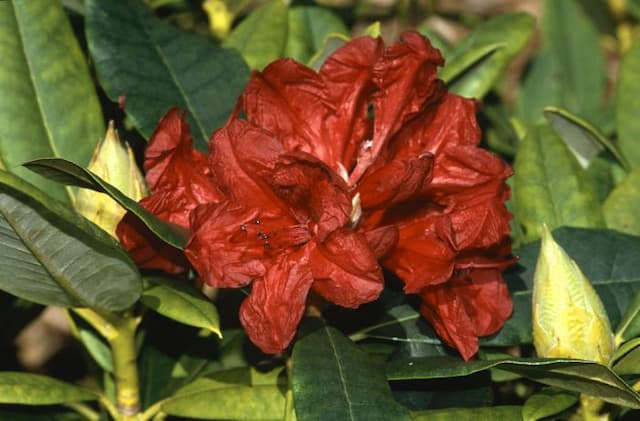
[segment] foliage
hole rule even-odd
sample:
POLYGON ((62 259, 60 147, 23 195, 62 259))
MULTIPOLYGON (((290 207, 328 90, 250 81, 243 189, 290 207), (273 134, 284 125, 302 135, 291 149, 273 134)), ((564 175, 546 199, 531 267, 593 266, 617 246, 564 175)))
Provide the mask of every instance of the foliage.
MULTIPOLYGON (((153 420, 168 419, 325 420, 536 419, 603 416, 625 420, 640 409, 640 226, 634 210, 640 201, 640 121, 636 117, 640 95, 640 8, 637 1, 540 0, 538 17, 511 9, 497 14, 459 9, 443 2, 309 1, 194 0, 0 0, 0 300, 3 323, 0 338, 0 419, 78 419, 153 420), (294 59, 317 71, 335 51, 361 35, 382 35, 390 47, 402 31, 416 28, 440 48, 446 64, 437 73, 450 92, 478 99, 483 148, 507 161, 513 168, 510 197, 512 260, 503 275, 514 310, 499 331, 479 339, 479 353, 469 362, 459 357, 459 336, 446 334, 456 324, 425 320, 426 293, 419 289, 423 302, 403 293, 401 279, 385 271, 384 289, 377 300, 348 311, 312 296, 290 346, 275 355, 264 354, 250 341, 237 316, 243 298, 257 295, 261 282, 249 279, 234 290, 211 288, 188 264, 182 251, 194 249, 189 226, 129 197, 112 183, 108 170, 98 176, 88 169, 92 151, 105 132, 104 120, 113 120, 141 159, 146 142, 162 143, 165 131, 178 131, 192 170, 209 166, 222 173, 236 163, 204 155, 216 130, 235 118, 242 124, 257 118, 249 93, 236 105, 251 76, 279 58, 294 59), (566 358, 538 358, 533 347, 532 306, 535 272, 544 224, 577 267, 581 282, 589 282, 601 301, 613 331, 614 352, 606 362, 566 358), (65 369, 35 374, 15 364, 11 347, 19 331, 37 316, 42 306, 61 306, 85 360, 76 359, 80 375, 58 378, 65 369), (126 210, 141 232, 161 244, 163 255, 179 262, 154 271, 139 261, 152 258, 141 248, 129 252, 97 223, 78 214, 76 201, 79 189, 88 189, 126 210), (468 29, 455 37, 433 21, 468 29), (157 123, 170 108, 176 117, 156 130, 157 123), (183 117, 191 129, 174 127, 183 117)), ((364 82, 326 74, 339 86, 362 86, 363 120, 379 121, 396 111, 390 125, 400 130, 412 98, 382 108, 366 107, 384 95, 370 95, 364 82)), ((159 173, 173 157, 160 152, 142 166, 157 198, 159 173)), ((278 317, 294 329, 302 315, 302 302, 278 301, 278 317)), ((314 112, 297 129, 313 127, 312 116, 337 106, 327 97, 316 104, 302 94, 296 106, 314 106, 314 112)), ((481 260, 460 261, 482 248, 481 244, 460 254, 452 278, 481 260)), ((260 136, 275 130, 286 139, 286 129, 265 117, 260 136)), ((439 150, 424 158, 423 175, 440 165, 439 150)), ((387 267, 402 260, 386 250, 367 249, 367 255, 386 254, 387 267)), ((336 263, 359 257, 353 248, 331 256, 336 263)), ((239 147, 232 156, 245 155, 244 166, 263 162, 239 147)), ((420 110, 429 125, 436 117, 435 104, 420 110)), ((401 131, 385 154, 401 153, 401 131)), ((375 182, 379 194, 394 178, 378 176, 375 182)), ((227 179, 228 191, 240 196, 237 177, 227 179)), ((331 210, 329 187, 315 193, 331 210)), ((280 98, 270 106, 279 110, 296 102, 280 98)), ((504 258, 510 251, 491 242, 492 252, 504 258)), ((389 83, 388 96, 398 95, 397 77, 389 83)), ((187 220, 203 213, 194 208, 180 215, 187 220)), ((585 297, 575 285, 566 296, 585 297)), ((304 208, 291 199, 292 215, 304 208)), ((163 206, 184 206, 181 201, 166 200, 163 206)), ((310 94, 312 88, 299 82, 296 88, 310 94)), ((395 207, 399 221, 410 213, 395 207)), ((492 213, 483 226, 498 224, 492 213)), ((447 206, 431 198, 441 214, 447 206)), ((415 209, 394 197, 383 199, 415 209)), ((412 71, 404 61, 399 75, 412 71)), ((364 210, 374 200, 363 196, 364 210)), ((245 167, 240 176, 256 177, 245 167)), ((281 176, 271 165, 269 177, 281 176)), ((474 149, 478 162, 485 151, 474 149)), ((355 200, 348 209, 362 209, 355 200)), ((408 170, 405 187, 413 182, 408 170)))

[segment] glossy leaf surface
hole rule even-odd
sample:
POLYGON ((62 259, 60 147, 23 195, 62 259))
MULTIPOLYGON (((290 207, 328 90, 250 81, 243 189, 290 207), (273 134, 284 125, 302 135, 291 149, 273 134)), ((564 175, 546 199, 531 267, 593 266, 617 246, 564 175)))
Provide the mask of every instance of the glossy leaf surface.
POLYGON ((125 252, 112 237, 62 204, 50 198, 46 194, 11 174, 0 171, 0 264, 0 288, 19 297, 42 304, 66 306, 85 306, 104 311, 120 311, 128 308, 137 301, 141 293, 141 279, 136 267, 125 252))
POLYGON ((47 0, 17 1, 0 1, 0 93, 0 167, 14 172, 58 199, 70 203, 71 195, 64 187, 43 179, 21 168, 20 164, 28 160, 48 156, 63 157, 83 165, 89 162, 95 144, 104 132, 103 118, 86 62, 60 2, 47 0))
POLYGON ((102 86, 112 100, 117 101, 122 95, 126 103, 126 112, 140 132, 147 137, 151 135, 159 119, 173 106, 187 111, 196 147, 206 149, 208 140, 214 129, 223 124, 248 78, 248 70, 237 53, 218 47, 205 38, 185 33, 155 17, 139 0, 88 0, 86 4, 86 28, 89 47, 102 86))

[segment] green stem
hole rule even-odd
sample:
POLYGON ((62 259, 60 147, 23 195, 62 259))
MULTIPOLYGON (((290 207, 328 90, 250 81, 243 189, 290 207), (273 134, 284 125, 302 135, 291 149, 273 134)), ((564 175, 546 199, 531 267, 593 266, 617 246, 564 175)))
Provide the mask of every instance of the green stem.
POLYGON ((75 312, 95 328, 108 342, 112 351, 114 369, 113 373, 116 391, 116 411, 112 410, 113 405, 107 406, 105 400, 100 400, 116 421, 126 421, 137 420, 140 412, 140 403, 139 384, 137 366, 137 356, 135 344, 135 334, 141 318, 128 315, 120 317, 111 316, 107 318, 90 309, 84 308, 75 308, 75 312))
POLYGON ((141 407, 140 400, 138 375, 137 366, 137 356, 135 344, 135 333, 140 320, 137 318, 127 317, 116 327, 117 333, 113 338, 107 338, 111 346, 113 355, 114 369, 114 377, 116 388, 116 400, 118 411, 123 416, 119 419, 123 421, 136 419, 141 407))

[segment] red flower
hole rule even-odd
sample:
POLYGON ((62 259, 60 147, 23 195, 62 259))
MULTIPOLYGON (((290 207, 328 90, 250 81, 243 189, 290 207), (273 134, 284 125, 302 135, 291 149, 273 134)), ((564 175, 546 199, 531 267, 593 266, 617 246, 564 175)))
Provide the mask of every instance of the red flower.
MULTIPOLYGON (((190 229, 191 237, 185 251, 189 261, 208 284, 219 287, 239 287, 252 284, 251 294, 241 306, 241 319, 251 339, 266 352, 280 352, 290 343, 302 314, 309 289, 340 306, 355 307, 376 298, 384 285, 378 260, 405 280, 405 292, 420 294, 424 301, 421 311, 447 343, 457 348, 467 360, 477 351, 478 337, 497 331, 511 312, 511 303, 499 270, 509 263, 509 216, 503 204, 510 193, 504 182, 511 169, 496 157, 478 147, 481 134, 475 119, 475 102, 445 92, 443 84, 436 78, 436 67, 443 64, 442 56, 421 35, 411 32, 402 35, 402 42, 385 49, 382 40, 365 37, 347 43, 327 59, 319 73, 288 59, 275 61, 260 73, 255 71, 228 123, 212 135, 208 158, 192 149, 187 127, 175 110, 164 117, 149 146, 145 167, 153 194, 141 203, 162 218, 190 229)), ((121 224, 118 231, 124 245, 137 252, 147 266, 177 271, 185 265, 179 256, 157 249, 155 241, 129 220, 121 224)))

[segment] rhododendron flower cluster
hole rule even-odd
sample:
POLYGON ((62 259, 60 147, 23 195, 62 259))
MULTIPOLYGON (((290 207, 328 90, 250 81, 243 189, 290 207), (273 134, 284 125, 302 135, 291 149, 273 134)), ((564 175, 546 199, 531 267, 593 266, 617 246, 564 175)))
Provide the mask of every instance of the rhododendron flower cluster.
POLYGON ((509 219, 504 203, 510 193, 504 181, 512 173, 508 165, 478 146, 481 135, 475 116, 476 102, 447 92, 435 72, 444 60, 422 35, 410 31, 402 35, 402 41, 386 48, 381 38, 357 37, 330 55, 318 73, 290 59, 279 60, 253 74, 230 119, 211 137, 208 156, 194 149, 184 117, 174 109, 162 119, 147 148, 144 166, 152 194, 140 203, 159 217, 188 229, 191 235, 184 254, 158 241, 130 214, 117 229, 120 239, 141 266, 177 273, 191 265, 209 286, 238 288, 251 285, 251 292, 240 308, 240 318, 251 340, 265 352, 276 353, 287 347, 303 314, 309 290, 340 306, 355 307, 377 298, 383 288, 382 266, 396 273, 405 283, 405 292, 421 295, 421 312, 445 342, 456 348, 466 360, 478 350, 478 337, 497 332, 513 309, 501 271, 510 262, 509 219))

